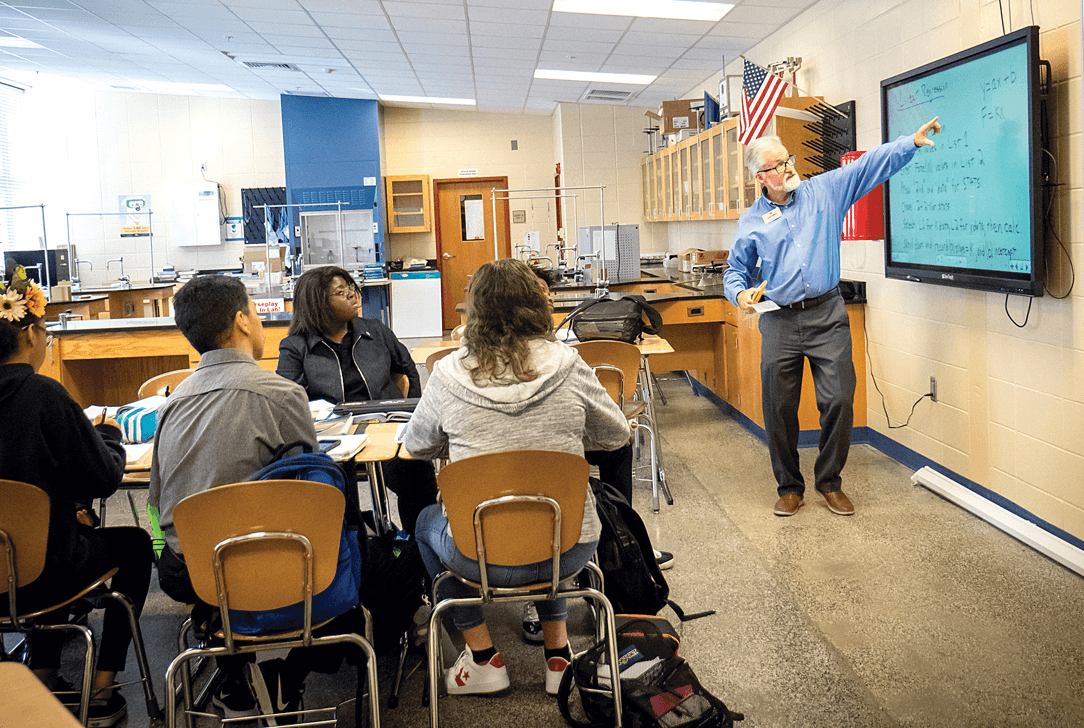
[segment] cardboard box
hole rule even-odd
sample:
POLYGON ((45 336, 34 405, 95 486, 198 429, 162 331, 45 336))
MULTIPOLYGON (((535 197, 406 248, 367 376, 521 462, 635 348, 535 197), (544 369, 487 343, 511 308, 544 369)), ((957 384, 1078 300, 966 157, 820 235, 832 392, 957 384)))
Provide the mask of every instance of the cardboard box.
MULTIPOLYGON (((249 273, 257 272, 260 268, 266 269, 268 260, 268 252, 265 245, 245 245, 243 251, 243 264, 244 272, 249 273)), ((287 245, 271 245, 270 250, 270 272, 275 273, 280 273, 285 269, 284 265, 287 245)))
POLYGON ((664 101, 662 105, 663 129, 663 134, 675 134, 684 129, 699 130, 699 114, 692 106, 694 102, 701 101, 701 99, 687 99, 685 100, 664 101))
POLYGON ((691 272, 694 265, 709 265, 713 263, 725 263, 729 254, 729 250, 707 250, 690 248, 683 251, 680 256, 681 262, 681 270, 684 272, 691 272))

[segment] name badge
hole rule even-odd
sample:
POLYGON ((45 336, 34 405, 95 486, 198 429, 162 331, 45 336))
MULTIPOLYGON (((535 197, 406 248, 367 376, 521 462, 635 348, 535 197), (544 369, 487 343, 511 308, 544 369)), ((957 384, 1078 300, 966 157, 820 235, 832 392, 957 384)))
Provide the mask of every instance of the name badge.
POLYGON ((782 214, 779 208, 774 208, 773 210, 763 215, 762 219, 765 224, 770 223, 782 217, 782 214))

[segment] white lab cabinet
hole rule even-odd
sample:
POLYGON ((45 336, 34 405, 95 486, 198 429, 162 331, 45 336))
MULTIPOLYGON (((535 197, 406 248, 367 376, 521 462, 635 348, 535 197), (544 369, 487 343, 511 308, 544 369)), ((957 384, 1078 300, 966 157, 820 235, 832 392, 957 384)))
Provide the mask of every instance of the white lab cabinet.
POLYGON ((172 235, 175 246, 206 246, 221 245, 224 239, 225 223, 220 200, 218 185, 213 182, 178 185, 173 191, 173 224, 172 235))

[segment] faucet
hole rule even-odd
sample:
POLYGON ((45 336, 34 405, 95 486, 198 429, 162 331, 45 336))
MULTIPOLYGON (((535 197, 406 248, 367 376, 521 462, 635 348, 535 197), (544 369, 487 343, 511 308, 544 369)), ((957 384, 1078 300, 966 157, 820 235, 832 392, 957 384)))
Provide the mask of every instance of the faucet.
POLYGON ((123 256, 116 259, 111 259, 106 261, 107 271, 111 263, 115 262, 119 262, 120 266, 120 275, 117 280, 126 285, 130 285, 130 278, 124 274, 124 267, 123 256))
POLYGON ((92 271, 94 268, 92 262, 87 260, 76 259, 71 272, 71 280, 73 289, 77 291, 81 289, 81 279, 79 275, 79 266, 83 264, 89 265, 92 271))
POLYGON ((68 321, 76 318, 81 319, 83 318, 82 314, 78 314, 72 313, 71 308, 66 311, 58 314, 58 320, 62 329, 68 329, 68 321))

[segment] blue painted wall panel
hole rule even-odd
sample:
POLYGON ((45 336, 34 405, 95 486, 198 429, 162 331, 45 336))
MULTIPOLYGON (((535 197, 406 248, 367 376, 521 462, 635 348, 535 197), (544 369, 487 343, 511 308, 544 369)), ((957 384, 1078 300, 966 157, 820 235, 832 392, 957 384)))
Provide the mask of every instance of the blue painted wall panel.
MULTIPOLYGON (((358 187, 368 187, 371 193, 362 196, 372 201, 377 229, 375 237, 380 261, 384 262, 384 215, 378 207, 381 178, 379 163, 378 106, 376 100, 340 99, 284 95, 280 97, 282 117, 287 198, 291 205, 313 200, 313 190, 323 191, 319 196, 328 200, 358 198, 358 187), (370 178, 375 184, 365 185, 365 179, 370 178)), ((293 224, 297 224, 296 210, 292 210, 293 224)))

